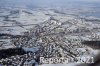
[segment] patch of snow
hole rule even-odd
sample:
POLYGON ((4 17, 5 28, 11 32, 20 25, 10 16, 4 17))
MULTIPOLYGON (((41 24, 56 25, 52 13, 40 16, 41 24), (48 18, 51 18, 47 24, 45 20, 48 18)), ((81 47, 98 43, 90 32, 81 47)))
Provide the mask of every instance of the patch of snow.
POLYGON ((24 47, 23 48, 26 52, 30 51, 31 52, 35 52, 39 50, 39 47, 30 48, 24 47))

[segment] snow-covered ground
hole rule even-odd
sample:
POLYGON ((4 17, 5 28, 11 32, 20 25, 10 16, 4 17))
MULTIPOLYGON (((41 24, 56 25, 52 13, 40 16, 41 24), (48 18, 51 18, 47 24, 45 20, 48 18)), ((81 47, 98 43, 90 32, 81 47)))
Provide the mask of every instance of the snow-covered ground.
MULTIPOLYGON (((82 44, 83 41, 91 41, 95 40, 95 41, 99 40, 100 42, 100 22, 99 24, 100 18, 92 17, 87 17, 75 15, 79 13, 71 13, 67 10, 66 9, 62 11, 56 9, 46 8, 39 8, 32 10, 25 8, 13 8, 15 9, 7 8, 2 8, 0 11, 0 33, 1 35, 0 40, 0 44, 2 48, 6 48, 6 49, 14 47, 22 47, 25 51, 29 51, 33 53, 34 54, 35 52, 33 51, 38 51, 35 55, 37 56, 35 57, 43 56, 47 57, 48 54, 51 57, 58 57, 60 56, 69 58, 71 57, 75 59, 78 59, 75 57, 85 57, 89 56, 90 57, 94 57, 98 54, 99 50, 91 48, 91 47, 82 44)), ((75 66, 75 63, 72 63, 72 61, 68 63, 70 64, 49 64, 45 64, 39 66, 75 66)), ((34 57, 31 57, 31 54, 29 54, 31 59, 32 58, 34 57)), ((84 10, 85 13, 88 10, 84 10)), ((27 59, 26 63, 27 65, 27 61, 28 61, 27 59)), ((79 12, 81 12, 80 10, 79 12)), ((37 59, 36 57, 35 59, 37 59)))

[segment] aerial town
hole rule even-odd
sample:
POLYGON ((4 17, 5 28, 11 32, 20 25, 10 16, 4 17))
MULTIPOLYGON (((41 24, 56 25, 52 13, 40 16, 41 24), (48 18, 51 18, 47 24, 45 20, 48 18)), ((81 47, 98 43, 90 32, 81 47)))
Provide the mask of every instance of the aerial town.
MULTIPOLYGON (((92 9, 86 9, 74 10, 72 11, 66 8, 57 8, 41 8, 29 9, 25 7, 0 7, 0 66, 39 66, 37 65, 43 66, 41 65, 46 66, 42 64, 44 63, 40 63, 40 57, 49 58, 55 58, 53 57, 61 58, 61 57, 65 58, 69 58, 68 63, 69 64, 73 62, 78 62, 79 58, 83 57, 87 58, 88 56, 92 61, 92 58, 95 58, 99 53, 100 43, 97 43, 100 41, 100 19, 99 17, 91 16, 84 16, 80 14, 83 13, 87 13, 88 11, 92 11, 92 9), (74 60, 69 60, 72 59, 74 60), (98 42, 96 42, 97 40, 98 42), (92 42, 89 42, 90 41, 92 42)), ((58 64, 55 62, 51 63, 54 64, 58 64)), ((90 63, 92 63, 91 61, 90 63)))

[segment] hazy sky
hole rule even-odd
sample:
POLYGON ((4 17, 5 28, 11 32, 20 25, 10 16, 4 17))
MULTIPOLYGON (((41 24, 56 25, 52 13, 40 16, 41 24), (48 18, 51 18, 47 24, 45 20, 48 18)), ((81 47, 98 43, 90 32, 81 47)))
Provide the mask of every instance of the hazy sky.
POLYGON ((90 4, 94 4, 92 3, 96 4, 94 3, 100 3, 100 0, 0 0, 0 5, 7 5, 8 4, 13 5, 11 4, 20 5, 34 6, 73 6, 75 5, 80 6, 78 5, 83 6, 81 5, 85 6, 87 4, 85 3, 90 4))

